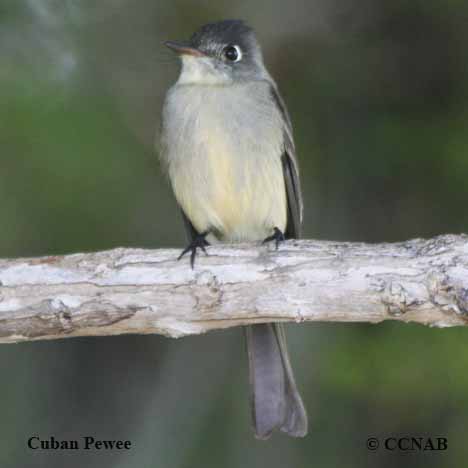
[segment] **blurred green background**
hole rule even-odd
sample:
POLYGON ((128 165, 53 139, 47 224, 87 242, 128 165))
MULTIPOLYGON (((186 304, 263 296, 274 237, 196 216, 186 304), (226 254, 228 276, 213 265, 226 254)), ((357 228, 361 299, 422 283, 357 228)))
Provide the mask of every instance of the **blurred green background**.
MULTIPOLYGON (((215 2, 102 0, 0 0, 0 257, 32 256, 135 246, 153 248, 184 245, 183 227, 169 187, 160 171, 153 145, 164 93, 177 77, 179 63, 161 44, 163 40, 187 38, 202 23, 225 18, 244 18, 257 30, 270 71, 277 80, 292 115, 302 173, 305 201, 305 237, 322 239, 379 242, 468 231, 468 2, 459 0, 316 0, 215 2)), ((258 467, 376 467, 458 467, 468 458, 468 329, 436 330, 417 325, 307 324, 287 327, 295 371, 310 415, 310 435, 302 441, 278 435, 266 443, 254 440, 249 425, 246 358, 240 329, 175 340, 154 336, 75 339, 0 346, 0 363, 4 375, 0 389, 0 467, 258 467), (116 438, 133 441, 130 452, 38 452, 26 448, 31 435, 69 440, 89 435, 102 439, 116 438), (366 438, 395 436, 448 436, 448 451, 420 453, 367 452, 366 438)))

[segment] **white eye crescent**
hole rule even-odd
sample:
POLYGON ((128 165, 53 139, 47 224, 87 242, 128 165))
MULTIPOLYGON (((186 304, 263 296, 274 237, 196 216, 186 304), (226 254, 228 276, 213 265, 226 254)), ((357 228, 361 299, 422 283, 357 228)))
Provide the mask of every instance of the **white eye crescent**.
POLYGON ((226 59, 231 62, 237 62, 241 60, 242 58, 242 52, 239 46, 237 45, 227 45, 223 50, 223 54, 226 59))

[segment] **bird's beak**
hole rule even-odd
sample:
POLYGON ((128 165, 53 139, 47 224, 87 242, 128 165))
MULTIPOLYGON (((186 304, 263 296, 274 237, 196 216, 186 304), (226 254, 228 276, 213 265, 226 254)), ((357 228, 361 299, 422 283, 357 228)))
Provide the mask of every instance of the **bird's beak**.
POLYGON ((178 54, 181 55, 189 55, 197 57, 202 57, 206 55, 202 52, 186 43, 171 41, 167 41, 163 44, 173 50, 178 54))

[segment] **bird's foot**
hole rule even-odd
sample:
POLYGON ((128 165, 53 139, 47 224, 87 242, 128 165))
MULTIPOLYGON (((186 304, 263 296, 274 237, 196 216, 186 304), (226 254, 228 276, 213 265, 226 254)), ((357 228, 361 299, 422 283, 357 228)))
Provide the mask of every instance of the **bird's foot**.
POLYGON ((206 231, 202 233, 197 235, 193 240, 182 252, 178 258, 179 261, 185 254, 187 254, 190 250, 191 254, 190 259, 191 268, 194 268, 195 259, 197 251, 197 248, 199 248, 207 255, 205 247, 210 244, 205 239, 209 232, 210 231, 206 231))
POLYGON ((279 243, 285 241, 285 237, 283 232, 278 228, 274 227, 274 234, 268 237, 263 240, 262 244, 264 244, 271 241, 275 241, 275 247, 277 251, 278 249, 279 243))

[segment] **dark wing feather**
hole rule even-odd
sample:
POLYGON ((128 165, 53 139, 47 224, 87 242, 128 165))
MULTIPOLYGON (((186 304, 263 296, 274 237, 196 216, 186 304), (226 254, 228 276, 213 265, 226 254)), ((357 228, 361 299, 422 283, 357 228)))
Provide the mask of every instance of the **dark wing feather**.
POLYGON ((284 123, 284 152, 282 155, 282 161, 285 184, 288 207, 288 215, 285 233, 285 238, 299 238, 301 234, 302 215, 303 207, 299 177, 299 173, 292 132, 292 124, 287 109, 281 96, 275 84, 271 84, 271 93, 283 117, 284 123))
POLYGON ((182 209, 183 208, 180 208, 183 220, 187 238, 189 242, 192 242, 199 234, 190 221, 182 209))
POLYGON ((285 152, 282 157, 283 169, 288 207, 288 215, 286 229, 284 234, 285 234, 286 239, 293 238, 300 238, 301 234, 301 203, 299 183, 298 175, 295 169, 294 164, 288 152, 285 152))

